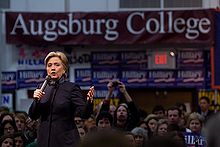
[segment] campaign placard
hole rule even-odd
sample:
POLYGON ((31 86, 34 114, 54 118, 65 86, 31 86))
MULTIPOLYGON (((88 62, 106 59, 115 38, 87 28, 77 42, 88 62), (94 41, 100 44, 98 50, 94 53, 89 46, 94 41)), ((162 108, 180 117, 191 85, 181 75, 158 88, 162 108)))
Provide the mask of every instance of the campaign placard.
POLYGON ((75 82, 81 86, 91 86, 92 81, 91 78, 92 76, 91 69, 75 69, 75 82))
POLYGON ((128 69, 126 70, 133 69, 147 69, 147 64, 148 66, 147 60, 147 56, 146 51, 128 51, 126 52, 121 52, 121 68, 124 69, 128 69))
POLYGON ((204 51, 202 50, 198 50, 192 49, 190 50, 188 49, 184 50, 180 50, 178 53, 178 58, 177 63, 178 61, 178 66, 179 68, 190 67, 203 67, 204 65, 204 51))
POLYGON ((147 85, 147 83, 148 75, 146 70, 123 70, 125 71, 121 71, 121 81, 126 85, 128 86, 126 87, 134 87, 132 88, 139 87, 146 87, 147 85))
POLYGON ((185 144, 186 142, 187 147, 205 147, 207 146, 205 137, 201 135, 193 134, 195 133, 185 132, 184 134, 185 140, 185 144))
POLYGON ((179 70, 177 76, 177 86, 182 87, 190 87, 203 88, 205 85, 205 70, 197 69, 187 69, 183 70, 179 70))
POLYGON ((101 69, 105 68, 110 69, 118 69, 120 65, 120 52, 92 52, 92 59, 91 64, 93 69, 101 69))
POLYGON ((176 71, 174 70, 150 70, 148 74, 149 75, 148 78, 148 84, 149 88, 150 86, 155 87, 153 86, 160 87, 171 87, 175 86, 176 82, 176 71))
MULTIPOLYGON (((99 98, 99 99, 103 98, 107 98, 106 97, 108 93, 107 84, 104 88, 104 85, 103 87, 97 86, 99 87, 95 86, 94 87, 95 89, 94 98, 99 98)), ((119 93, 118 90, 114 90, 111 96, 111 98, 117 98, 119 93)))
POLYGON ((1 81, 2 85, 2 89, 3 91, 6 90, 15 90, 16 88, 16 81, 17 83, 16 79, 17 80, 16 76, 16 72, 2 72, 1 81))
POLYGON ((118 70, 95 70, 93 71, 92 72, 92 84, 95 86, 102 86, 106 87, 109 81, 115 79, 120 79, 119 72, 118 70))
POLYGON ((26 88, 35 87, 35 88, 41 83, 45 80, 46 75, 46 71, 44 70, 38 69, 40 70, 18 70, 17 73, 17 84, 18 88, 26 88))

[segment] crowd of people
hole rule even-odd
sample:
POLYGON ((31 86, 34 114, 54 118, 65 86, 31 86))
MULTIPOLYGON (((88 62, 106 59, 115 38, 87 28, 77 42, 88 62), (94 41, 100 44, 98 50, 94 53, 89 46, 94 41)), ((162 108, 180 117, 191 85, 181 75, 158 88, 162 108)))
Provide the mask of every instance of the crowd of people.
MULTIPOLYGON (((125 86, 122 82, 118 81, 118 86, 116 87, 112 84, 115 82, 110 81, 107 86, 109 92, 105 99, 94 109, 90 109, 90 117, 84 118, 80 113, 76 113, 71 122, 76 125, 80 138, 78 146, 85 147, 91 146, 91 144, 99 147, 103 146, 107 143, 112 146, 119 146, 117 145, 136 147, 149 147, 154 146, 154 147, 162 145, 165 147, 187 147, 185 134, 189 133, 193 135, 205 138, 204 143, 196 142, 196 137, 193 142, 195 147, 196 147, 196 143, 198 147, 203 145, 205 147, 207 146, 207 138, 205 135, 207 122, 215 112, 209 110, 209 106, 210 100, 206 97, 201 97, 199 101, 200 111, 188 113, 184 104, 183 103, 179 103, 166 109, 161 105, 156 105, 150 114, 145 113, 137 106, 128 93, 125 86), (117 87, 122 94, 124 101, 117 106, 110 104, 111 95, 117 87)), ((0 129, 1 137, 0 141, 1 147, 30 147, 37 146, 37 135, 40 123, 40 119, 32 120, 26 112, 10 112, 7 107, 2 106, 0 110, 0 123, 1 121, 0 129)), ((89 105, 93 106, 92 101, 89 105)))
POLYGON ((45 59, 47 73, 51 78, 48 84, 43 89, 41 84, 33 93, 34 100, 30 107, 29 112, 10 112, 8 108, 2 106, 0 109, 0 147, 33 147, 37 146, 42 147, 70 147, 122 147, 179 147, 216 147, 219 145, 217 140, 209 130, 215 132, 215 128, 219 128, 215 124, 216 119, 211 119, 219 115, 209 110, 210 100, 206 97, 200 97, 199 102, 200 110, 196 112, 187 112, 184 103, 178 103, 165 109, 163 105, 157 105, 148 113, 138 107, 129 94, 124 83, 118 80, 109 81, 107 85, 108 93, 105 98, 98 106, 94 107, 93 103, 94 87, 91 87, 87 95, 87 98, 83 98, 81 89, 78 85, 67 81, 67 76, 68 65, 66 56, 61 52, 50 52, 45 59), (109 103, 113 93, 117 88, 122 96, 120 103, 116 106, 109 103))

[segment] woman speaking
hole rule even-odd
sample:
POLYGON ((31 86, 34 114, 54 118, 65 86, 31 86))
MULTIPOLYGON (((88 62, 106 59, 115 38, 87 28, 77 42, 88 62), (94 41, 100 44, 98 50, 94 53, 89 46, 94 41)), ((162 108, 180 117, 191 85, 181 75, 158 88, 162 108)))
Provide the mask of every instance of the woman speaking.
MULTIPOLYGON (((57 51, 58 52, 51 52, 46 56, 44 60, 46 68, 47 74, 46 82, 43 83, 40 87, 35 90, 33 95, 34 99, 29 109, 29 114, 30 118, 35 120, 38 119, 40 120, 40 124, 38 129, 37 142, 38 147, 72 147, 76 146, 79 140, 79 135, 75 124, 74 123, 74 114, 77 112, 82 112, 82 117, 90 116, 91 113, 88 109, 87 100, 82 96, 82 92, 79 86, 71 82, 67 81, 68 60, 65 54, 57 51)), ((93 95, 94 89, 90 89, 89 93, 93 95)), ((88 102, 91 102, 92 97, 89 98, 88 102)))

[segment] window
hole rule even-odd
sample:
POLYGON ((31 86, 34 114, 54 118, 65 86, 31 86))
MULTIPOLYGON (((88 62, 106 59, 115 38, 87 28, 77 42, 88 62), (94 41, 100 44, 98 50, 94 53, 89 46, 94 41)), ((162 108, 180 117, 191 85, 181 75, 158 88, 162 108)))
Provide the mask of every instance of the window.
POLYGON ((5 9, 10 8, 10 0, 0 0, 0 9, 5 9))
POLYGON ((160 1, 162 0, 120 0, 120 8, 160 8, 160 1))
POLYGON ((152 9, 159 8, 157 9, 172 8, 202 8, 203 6, 203 0, 119 0, 119 2, 120 8, 124 9, 129 8, 133 8, 131 9, 138 8, 143 8, 152 9))
POLYGON ((164 0, 164 8, 176 8, 176 7, 181 8, 190 7, 188 8, 195 7, 202 7, 202 0, 164 0))

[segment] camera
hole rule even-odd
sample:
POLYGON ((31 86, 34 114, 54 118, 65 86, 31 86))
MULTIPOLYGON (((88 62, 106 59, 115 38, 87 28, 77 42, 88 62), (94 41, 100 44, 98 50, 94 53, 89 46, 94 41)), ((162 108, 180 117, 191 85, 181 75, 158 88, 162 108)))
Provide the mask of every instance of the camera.
POLYGON ((113 87, 117 87, 119 83, 116 81, 111 82, 114 83, 112 85, 113 87))

